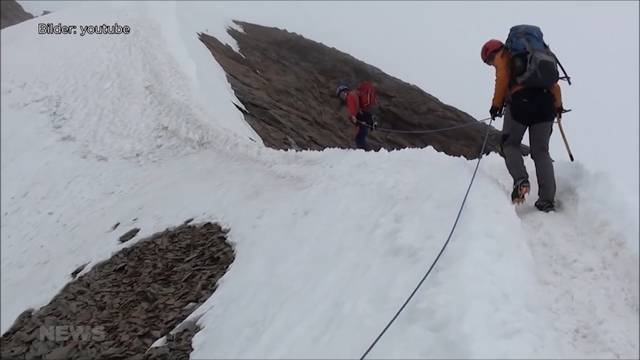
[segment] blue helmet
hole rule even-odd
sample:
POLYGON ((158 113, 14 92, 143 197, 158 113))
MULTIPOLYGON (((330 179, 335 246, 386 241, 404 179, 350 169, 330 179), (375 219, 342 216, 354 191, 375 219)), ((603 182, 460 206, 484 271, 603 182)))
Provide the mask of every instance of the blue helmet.
POLYGON ((338 96, 338 98, 343 91, 348 91, 350 90, 348 86, 343 84, 340 84, 336 89, 336 96, 338 96))

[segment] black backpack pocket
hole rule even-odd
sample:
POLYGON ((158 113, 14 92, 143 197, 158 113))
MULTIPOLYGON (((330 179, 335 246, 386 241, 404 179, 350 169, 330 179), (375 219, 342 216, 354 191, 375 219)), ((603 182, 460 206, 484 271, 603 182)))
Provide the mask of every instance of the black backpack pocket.
POLYGON ((536 123, 549 122, 554 120, 555 116, 554 98, 552 93, 547 88, 525 88, 511 95, 510 111, 514 120, 525 125, 531 125, 536 123))

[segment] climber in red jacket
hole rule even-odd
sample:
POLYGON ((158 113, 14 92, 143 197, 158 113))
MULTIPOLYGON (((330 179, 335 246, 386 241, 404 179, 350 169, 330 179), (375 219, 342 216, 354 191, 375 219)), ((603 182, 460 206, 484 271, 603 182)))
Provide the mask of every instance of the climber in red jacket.
POLYGON ((368 150, 366 138, 370 129, 374 129, 377 124, 372 113, 372 109, 378 105, 375 89, 369 81, 363 81, 357 88, 352 90, 346 85, 339 85, 336 90, 336 94, 345 104, 347 109, 348 119, 356 128, 355 142, 357 147, 366 151, 368 150))

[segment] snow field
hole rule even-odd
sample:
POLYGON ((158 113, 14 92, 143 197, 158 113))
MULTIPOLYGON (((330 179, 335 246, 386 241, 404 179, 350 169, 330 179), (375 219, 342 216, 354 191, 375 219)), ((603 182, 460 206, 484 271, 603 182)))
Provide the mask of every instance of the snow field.
MULTIPOLYGON (((289 152, 270 150, 247 139, 256 136, 236 111, 223 73, 190 29, 185 10, 170 4, 106 4, 102 12, 83 5, 47 15, 52 22, 129 24, 133 32, 127 37, 40 37, 33 20, 2 30, 2 332, 25 308, 42 306, 69 281, 69 273, 85 262, 97 263, 121 248, 117 236, 134 226, 142 229, 134 241, 190 218, 220 222, 228 226, 237 257, 215 294, 192 315, 204 328, 195 336, 193 358, 258 357, 262 358, 359 357, 408 295, 440 249, 449 232, 475 163, 443 155, 430 149, 372 153, 331 149, 320 152, 289 152), (116 222, 122 223, 116 232, 109 231, 116 222)), ((370 355, 384 358, 465 357, 630 357, 638 354, 638 251, 631 221, 617 197, 607 195, 608 177, 562 161, 556 162, 560 197, 568 210, 553 215, 531 212, 533 197, 525 208, 514 211, 508 200, 510 182, 500 158, 493 154, 485 159, 452 242, 423 288, 370 355)))

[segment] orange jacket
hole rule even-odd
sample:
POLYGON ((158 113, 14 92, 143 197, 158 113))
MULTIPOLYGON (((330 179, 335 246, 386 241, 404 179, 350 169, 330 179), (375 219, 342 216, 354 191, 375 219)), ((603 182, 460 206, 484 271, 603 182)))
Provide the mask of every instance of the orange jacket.
MULTIPOLYGON (((504 48, 495 55, 493 65, 496 70, 496 76, 494 94, 492 102, 492 106, 500 108, 503 106, 506 97, 524 88, 522 85, 516 85, 510 86, 511 72, 511 54, 504 48)), ((555 99, 555 107, 558 108, 562 106, 561 90, 559 84, 556 82, 550 89, 555 99)))

